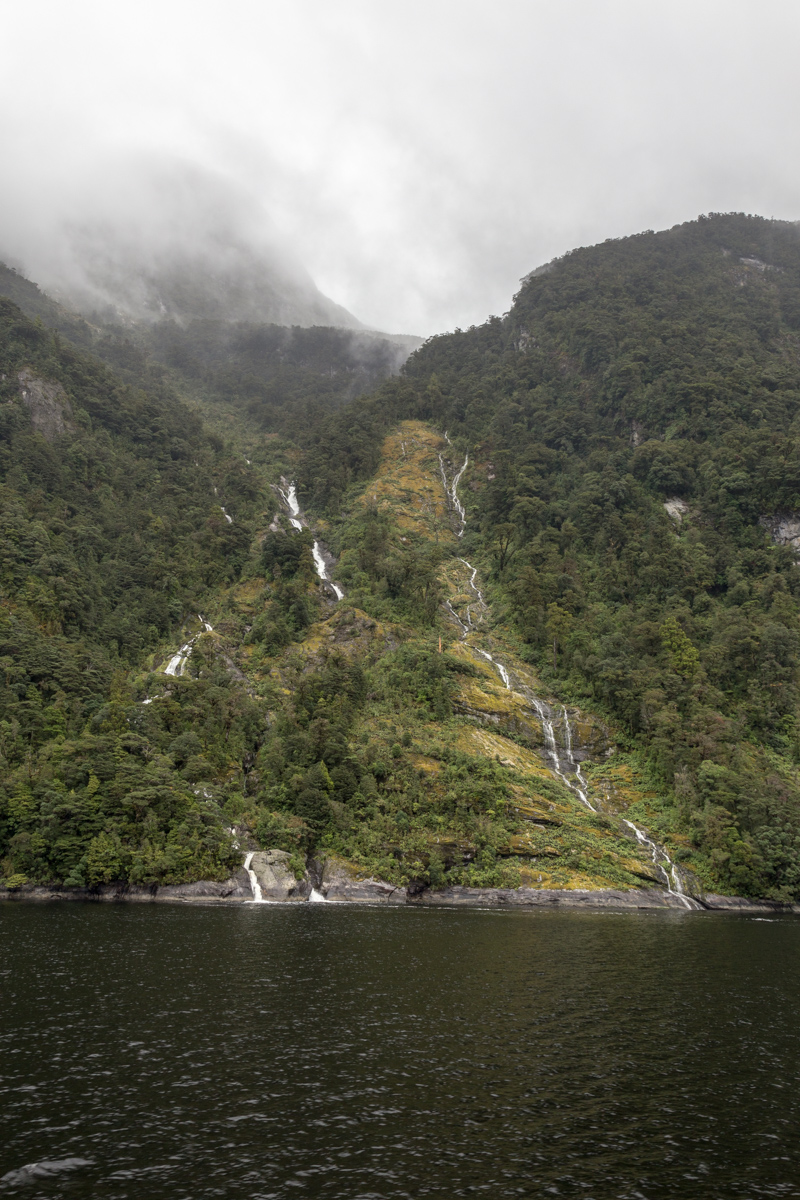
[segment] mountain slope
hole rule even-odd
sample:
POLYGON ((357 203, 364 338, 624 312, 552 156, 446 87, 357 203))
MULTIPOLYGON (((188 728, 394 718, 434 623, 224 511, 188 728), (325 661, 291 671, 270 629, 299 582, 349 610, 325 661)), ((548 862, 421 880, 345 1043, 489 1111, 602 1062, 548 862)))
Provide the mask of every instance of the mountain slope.
MULTIPOLYGON (((504 687, 485 654, 500 647, 522 690, 537 683, 499 633, 481 629, 468 639, 454 614, 468 584, 458 557, 457 518, 447 492, 448 444, 425 424, 408 423, 387 439, 376 476, 356 497, 339 535, 342 551, 336 570, 351 595, 337 603, 315 573, 310 533, 296 528, 241 460, 230 461, 172 397, 137 395, 91 358, 79 356, 7 303, 3 311, 5 557, 3 575, 3 765, 0 816, 2 872, 8 887, 167 884, 226 877, 241 864, 242 843, 285 851, 298 875, 311 854, 349 877, 377 876, 395 886, 622 887, 662 883, 633 838, 613 816, 590 811, 548 765, 542 722, 523 693, 504 687)), ((646 802, 641 781, 624 769, 610 781, 624 806, 646 802)), ((582 738, 602 763, 609 738, 602 726, 582 721, 582 738)))
MULTIPOLYGON (((204 431, 198 419, 163 386, 146 392, 126 386, 96 359, 80 353, 4 299, 0 304, 0 462, 3 527, 0 567, 1 722, 0 843, 4 874, 88 882, 94 870, 104 879, 122 853, 127 874, 143 881, 213 874, 238 859, 218 809, 209 809, 164 751, 186 730, 226 709, 231 690, 224 675, 212 690, 183 690, 184 709, 177 708, 149 739, 142 736, 121 709, 130 668, 180 626, 188 612, 201 610, 213 589, 240 574, 251 540, 259 484, 242 460, 233 458, 204 431), (236 516, 235 525, 227 521, 215 489, 236 516)), ((220 744, 219 755, 227 765, 231 747, 220 744)))
MULTIPOLYGON (((202 431, 151 364, 119 368, 137 389, 7 308, 5 489, 23 524, 7 550, 5 659, 23 662, 6 677, 2 872, 11 881, 158 882, 225 877, 248 847, 285 851, 294 870, 380 877, 396 887, 654 888, 670 904, 711 889, 789 902, 800 896, 799 696, 800 574, 790 538, 800 525, 800 255, 795 227, 731 215, 578 251, 528 278, 507 317, 428 342, 374 394, 304 421, 301 395, 286 398, 284 427, 295 439, 262 444, 257 469, 202 431), (314 534, 286 501, 291 479, 316 523, 314 534), (318 572, 322 561, 346 594, 339 602, 318 572)), ((186 371, 207 369, 190 337, 186 371)), ((241 402, 242 375, 231 386, 232 404, 241 402)))
POLYGON ((130 245, 101 237, 80 239, 77 276, 51 282, 50 286, 66 303, 94 320, 132 322, 214 320, 303 326, 325 325, 351 329, 364 328, 361 322, 347 310, 322 294, 305 271, 238 239, 231 233, 203 240, 201 248, 152 250, 145 245, 130 245))
POLYGON ((210 319, 138 321, 88 320, 48 296, 25 277, 0 263, 0 294, 14 301, 30 319, 39 320, 81 349, 93 352, 129 384, 147 388, 168 386, 190 404, 215 431, 235 441, 250 456, 257 456, 264 433, 285 435, 290 439, 320 423, 324 416, 398 372, 409 354, 421 344, 420 338, 329 326, 305 327, 237 321, 226 315, 210 319))
POLYGON ((399 417, 434 419, 472 459, 463 480, 469 521, 464 553, 485 565, 542 680, 555 694, 603 712, 623 730, 631 748, 641 749, 696 850, 705 856, 718 887, 781 898, 795 897, 800 889, 800 789, 798 785, 798 570, 793 549, 771 539, 800 507, 800 244, 795 226, 733 214, 574 252, 527 279, 509 314, 477 329, 433 339, 408 362, 403 379, 330 421, 308 452, 305 476, 315 479, 314 502, 335 512, 353 479, 370 471, 386 428, 399 417))

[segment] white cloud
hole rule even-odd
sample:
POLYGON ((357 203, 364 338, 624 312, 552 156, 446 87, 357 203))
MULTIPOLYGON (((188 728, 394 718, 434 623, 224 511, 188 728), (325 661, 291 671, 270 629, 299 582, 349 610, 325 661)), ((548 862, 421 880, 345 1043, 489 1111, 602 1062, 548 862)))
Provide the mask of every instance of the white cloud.
MULTIPOLYGON (((2 155, 0 242, 30 264, 59 254, 59 221, 78 212, 98 221, 105 206, 123 203, 107 175, 128 178, 120 163, 173 155, 218 172, 267 209, 281 238, 303 261, 321 288, 373 326, 426 334, 506 309, 523 273, 575 245, 688 219, 703 211, 744 210, 800 218, 800 158, 795 149, 800 11, 791 3, 744 0, 547 0, 411 0, 399 7, 354 0, 193 2, 143 0, 127 9, 90 0, 30 0, 5 17, 7 48, 0 86, 2 155)), ((126 182, 124 202, 134 207, 135 196, 126 182)))

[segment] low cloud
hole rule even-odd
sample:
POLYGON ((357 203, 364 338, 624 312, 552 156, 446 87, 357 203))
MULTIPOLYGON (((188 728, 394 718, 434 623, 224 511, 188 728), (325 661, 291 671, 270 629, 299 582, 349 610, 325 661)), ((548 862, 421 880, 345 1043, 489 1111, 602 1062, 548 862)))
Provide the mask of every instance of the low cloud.
POLYGON ((747 0, 639 4, 629 0, 568 0, 563 4, 434 0, 389 7, 358 0, 299 0, 290 10, 243 0, 227 3, 142 0, 134 12, 80 0, 66 7, 51 0, 33 0, 10 16, 2 81, 0 247, 43 282, 75 278, 85 267, 86 247, 112 236, 157 258, 173 247, 219 244, 222 229, 299 280, 307 270, 321 289, 372 327, 425 334, 475 322, 508 307, 520 277, 539 263, 578 245, 692 218, 702 211, 743 210, 792 219, 800 217, 800 160, 793 154, 800 11, 774 0, 756 8, 747 0))

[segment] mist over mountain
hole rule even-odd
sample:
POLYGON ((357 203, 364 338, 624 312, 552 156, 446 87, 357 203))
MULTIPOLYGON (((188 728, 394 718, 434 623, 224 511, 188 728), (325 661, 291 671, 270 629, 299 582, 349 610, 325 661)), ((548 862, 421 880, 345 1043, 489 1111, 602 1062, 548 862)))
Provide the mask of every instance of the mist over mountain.
POLYGON ((258 200, 220 175, 176 160, 138 161, 134 158, 110 164, 109 172, 78 187, 48 219, 6 220, 0 231, 0 255, 65 304, 102 323, 210 320, 361 329, 364 325, 351 313, 321 293, 304 267, 284 244, 258 200))

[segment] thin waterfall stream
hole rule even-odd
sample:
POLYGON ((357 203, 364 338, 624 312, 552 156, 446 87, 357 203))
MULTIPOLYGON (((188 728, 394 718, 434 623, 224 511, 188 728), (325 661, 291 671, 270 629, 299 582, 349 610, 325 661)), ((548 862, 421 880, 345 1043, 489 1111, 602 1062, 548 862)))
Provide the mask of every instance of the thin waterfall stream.
POLYGON ((254 854, 251 850, 246 857, 243 866, 248 875, 253 896, 253 903, 264 903, 262 890, 255 873, 251 868, 251 864, 254 854))
MULTIPOLYGON (((295 529, 302 530, 306 525, 303 519, 296 493, 296 484, 292 483, 285 489, 275 487, 288 509, 290 522, 295 529)), ((338 601, 344 598, 344 590, 330 578, 319 541, 315 540, 313 544, 312 553, 317 576, 332 589, 338 601)))
POLYGON ((195 643, 202 633, 213 632, 213 627, 204 617, 198 614, 198 619, 201 623, 201 631, 184 644, 170 660, 164 670, 165 675, 177 677, 181 676, 186 663, 191 655, 195 643))
MULTIPOLYGON (((483 649, 471 647, 495 667, 506 689, 518 692, 531 704, 541 721, 547 756, 553 773, 593 814, 598 811, 589 799, 587 783, 573 749, 573 728, 566 706, 561 706, 565 745, 560 748, 555 733, 553 710, 548 703, 534 693, 532 689, 517 679, 513 688, 510 671, 504 663, 483 649)), ((633 833, 638 843, 650 850, 653 864, 662 877, 668 893, 676 897, 685 908, 694 909, 702 907, 692 898, 686 895, 679 871, 664 848, 651 839, 646 833, 626 817, 622 821, 633 833)), ((463 537, 466 527, 466 512, 458 497, 457 487, 469 463, 469 454, 449 485, 443 455, 439 454, 440 469, 445 491, 459 519, 458 538, 463 537)), ((463 557, 458 559, 471 573, 468 586, 475 595, 482 610, 486 611, 488 606, 477 584, 478 569, 463 557)), ((461 628, 461 640, 465 641, 475 627, 472 619, 471 604, 466 607, 466 624, 457 614, 448 600, 445 606, 461 628)), ((445 440, 452 445, 445 431, 445 440)))

